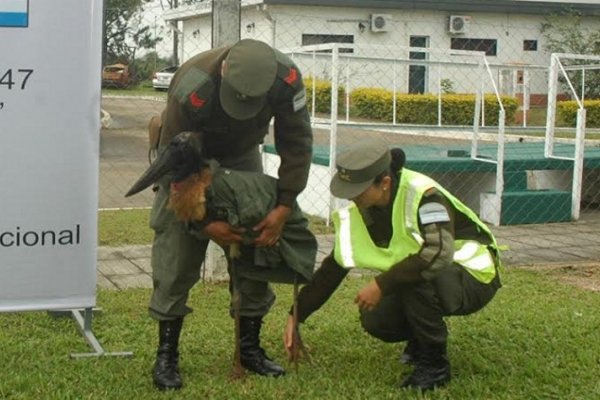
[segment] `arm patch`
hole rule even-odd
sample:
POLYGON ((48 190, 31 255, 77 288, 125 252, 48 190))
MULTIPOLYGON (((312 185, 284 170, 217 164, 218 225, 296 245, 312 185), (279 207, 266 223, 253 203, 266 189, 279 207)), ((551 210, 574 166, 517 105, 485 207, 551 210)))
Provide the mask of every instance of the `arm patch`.
POLYGON ((306 106, 306 100, 307 102, 306 96, 306 92, 304 88, 294 95, 293 100, 293 111, 296 112, 306 106))
POLYGON ((447 209, 442 204, 434 202, 430 202, 432 203, 427 203, 421 206, 418 211, 420 220, 423 225, 433 224, 434 223, 449 222, 450 220, 447 209))
POLYGON ((173 89, 173 95, 176 97, 180 104, 185 104, 191 101, 190 96, 193 92, 197 92, 196 96, 202 99, 206 99, 211 96, 213 91, 215 90, 215 86, 208 74, 199 68, 192 67, 185 71, 183 76, 177 81, 175 86, 173 89))

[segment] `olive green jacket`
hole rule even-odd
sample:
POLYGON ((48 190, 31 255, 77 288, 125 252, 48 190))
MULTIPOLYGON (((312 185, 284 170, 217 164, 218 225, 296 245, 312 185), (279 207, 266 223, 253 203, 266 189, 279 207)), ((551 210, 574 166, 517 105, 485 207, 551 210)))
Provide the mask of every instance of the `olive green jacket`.
POLYGON ((220 73, 221 64, 232 46, 227 46, 200 53, 183 64, 174 76, 168 94, 167 106, 162 115, 162 128, 159 146, 164 147, 174 136, 183 131, 199 131, 204 133, 205 155, 227 165, 226 160, 243 154, 262 143, 269 130, 270 121, 274 118, 274 140, 277 152, 281 159, 278 175, 278 196, 277 203, 290 206, 296 197, 306 186, 312 155, 312 132, 306 104, 306 94, 300 71, 290 58, 275 49, 278 66, 277 76, 268 94, 267 105, 254 117, 247 120, 237 120, 228 116, 222 108, 219 101, 220 73))
POLYGON ((276 269, 290 269, 299 273, 306 281, 311 279, 314 271, 317 246, 316 238, 308 228, 308 223, 297 203, 293 203, 291 213, 284 226, 278 245, 271 247, 258 247, 251 245, 258 233, 251 231, 276 205, 277 182, 275 178, 261 173, 236 171, 223 168, 215 168, 211 185, 206 191, 207 207, 207 219, 212 220, 222 220, 228 222, 232 226, 245 228, 244 239, 241 249, 242 255, 242 260, 257 267, 262 267, 276 269))

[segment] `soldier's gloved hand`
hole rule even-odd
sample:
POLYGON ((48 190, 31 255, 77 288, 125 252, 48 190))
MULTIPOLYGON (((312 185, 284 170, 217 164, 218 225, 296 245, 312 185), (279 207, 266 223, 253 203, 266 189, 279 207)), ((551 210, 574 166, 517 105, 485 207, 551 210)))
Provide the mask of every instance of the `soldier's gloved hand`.
POLYGON ((226 222, 222 221, 213 221, 205 226, 203 230, 206 235, 212 240, 222 247, 227 246, 238 243, 242 242, 242 235, 245 229, 241 228, 237 228, 232 226, 226 222))
POLYGON ((284 224, 291 213, 291 208, 281 205, 280 205, 275 208, 258 224, 252 229, 256 232, 260 232, 259 236, 255 239, 255 245, 260 246, 273 246, 278 242, 282 232, 284 224))

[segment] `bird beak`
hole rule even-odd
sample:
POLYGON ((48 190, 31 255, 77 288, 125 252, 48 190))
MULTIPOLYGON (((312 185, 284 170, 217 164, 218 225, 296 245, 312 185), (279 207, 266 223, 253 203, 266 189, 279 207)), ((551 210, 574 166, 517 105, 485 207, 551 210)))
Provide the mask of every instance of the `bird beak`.
POLYGON ((170 146, 164 149, 137 181, 129 190, 125 195, 126 198, 140 192, 159 180, 162 177, 171 171, 173 167, 173 160, 176 156, 176 151, 170 146))

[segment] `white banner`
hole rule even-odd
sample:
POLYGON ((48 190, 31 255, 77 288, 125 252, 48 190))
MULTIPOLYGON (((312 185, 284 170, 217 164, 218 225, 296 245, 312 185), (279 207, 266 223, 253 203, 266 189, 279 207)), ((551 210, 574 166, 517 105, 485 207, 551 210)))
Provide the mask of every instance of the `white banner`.
POLYGON ((0 311, 41 310, 93 307, 96 301, 96 268, 101 66, 102 0, 0 0, 0 311))

